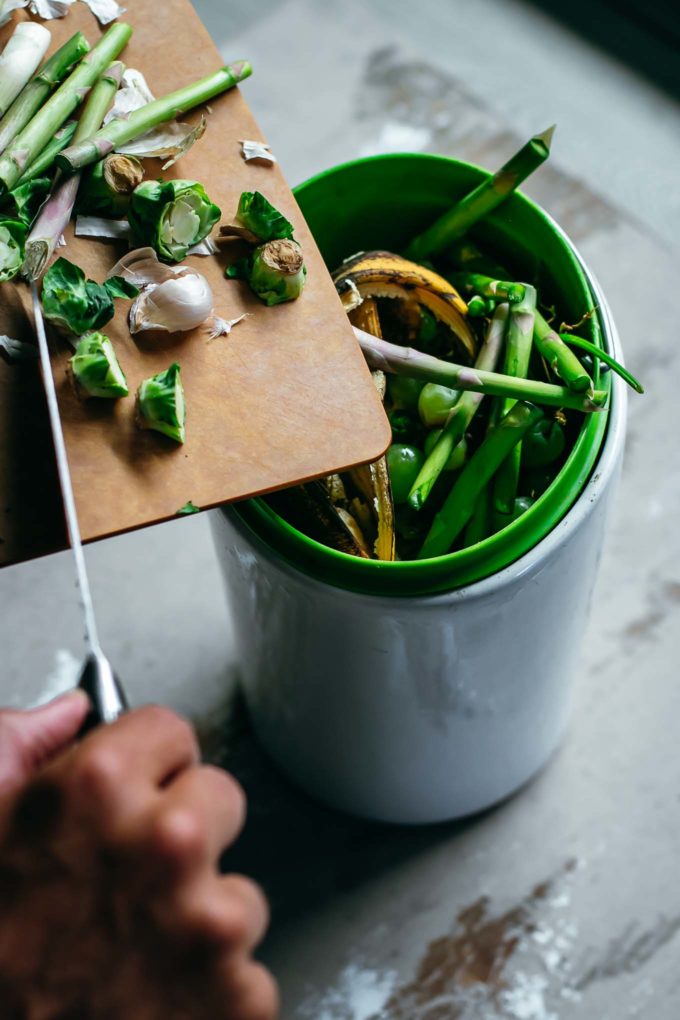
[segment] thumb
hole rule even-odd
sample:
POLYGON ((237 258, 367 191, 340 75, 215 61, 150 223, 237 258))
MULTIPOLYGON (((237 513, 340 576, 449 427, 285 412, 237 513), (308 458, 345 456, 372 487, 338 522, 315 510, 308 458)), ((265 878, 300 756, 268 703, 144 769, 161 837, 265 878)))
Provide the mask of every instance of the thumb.
POLYGON ((20 785, 28 780, 34 771, 66 747, 76 736, 85 720, 90 707, 89 700, 84 692, 75 689, 50 703, 28 711, 0 710, 0 789, 20 785))

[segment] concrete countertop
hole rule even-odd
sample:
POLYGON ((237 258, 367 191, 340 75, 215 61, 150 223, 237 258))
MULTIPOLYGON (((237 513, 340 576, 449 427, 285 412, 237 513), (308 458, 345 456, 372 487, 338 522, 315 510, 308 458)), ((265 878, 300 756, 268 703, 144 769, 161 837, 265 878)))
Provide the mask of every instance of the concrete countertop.
MULTIPOLYGON (((496 166, 530 133, 558 121, 551 161, 526 188, 564 225, 601 281, 616 318, 629 365, 647 386, 645 397, 631 396, 626 464, 577 679, 573 724, 563 749, 537 780, 504 806, 464 823, 408 830, 352 822, 313 804, 278 776, 253 744, 237 700, 230 628, 206 514, 90 546, 88 557, 104 644, 136 703, 159 699, 192 716, 199 724, 208 755, 234 768, 249 792, 252 813, 243 840, 227 861, 263 881, 274 903, 274 924, 263 953, 282 985, 285 1020, 623 1020, 634 1017, 676 1020, 680 1009, 680 885, 676 880, 680 850, 680 760, 677 737, 680 697, 675 671, 680 654, 680 496, 678 346, 675 311, 680 219, 680 116, 677 105, 631 73, 524 4, 496 0, 347 2, 195 0, 225 58, 251 58, 256 73, 245 86, 251 106, 291 182, 341 160, 378 151, 433 150, 496 166)), ((0 572, 1 703, 25 706, 71 684, 81 653, 71 562, 63 554, 0 572)))

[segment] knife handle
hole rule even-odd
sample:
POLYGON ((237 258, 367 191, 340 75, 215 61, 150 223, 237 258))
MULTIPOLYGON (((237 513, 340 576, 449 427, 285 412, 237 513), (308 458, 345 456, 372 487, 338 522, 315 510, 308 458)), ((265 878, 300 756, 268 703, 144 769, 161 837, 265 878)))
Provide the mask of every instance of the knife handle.
POLYGON ((88 694, 92 707, 81 729, 82 736, 98 725, 112 723, 130 707, 121 684, 103 652, 99 651, 87 655, 77 686, 88 694))

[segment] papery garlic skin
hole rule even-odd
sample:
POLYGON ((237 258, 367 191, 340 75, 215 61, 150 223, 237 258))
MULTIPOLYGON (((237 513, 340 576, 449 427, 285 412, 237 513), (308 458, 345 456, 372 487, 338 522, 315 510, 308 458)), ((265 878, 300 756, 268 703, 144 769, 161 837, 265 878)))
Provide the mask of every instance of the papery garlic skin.
POLYGON ((150 330, 156 330, 171 333, 188 331, 202 324, 211 314, 213 306, 213 295, 206 278, 196 272, 188 272, 147 288, 134 302, 130 311, 130 330, 132 334, 150 330))

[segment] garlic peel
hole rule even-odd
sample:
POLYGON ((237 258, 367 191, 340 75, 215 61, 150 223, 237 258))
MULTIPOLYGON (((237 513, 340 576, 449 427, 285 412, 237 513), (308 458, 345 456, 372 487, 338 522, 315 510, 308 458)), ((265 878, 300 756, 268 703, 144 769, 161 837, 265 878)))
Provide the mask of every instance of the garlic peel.
POLYGON ((212 340, 222 336, 228 335, 231 331, 233 327, 241 322, 247 317, 249 313, 244 313, 235 318, 227 320, 215 315, 212 318, 208 335, 208 339, 212 340))

